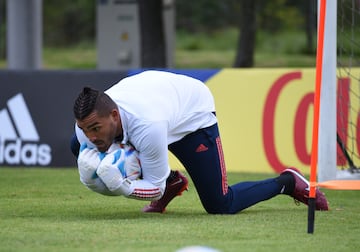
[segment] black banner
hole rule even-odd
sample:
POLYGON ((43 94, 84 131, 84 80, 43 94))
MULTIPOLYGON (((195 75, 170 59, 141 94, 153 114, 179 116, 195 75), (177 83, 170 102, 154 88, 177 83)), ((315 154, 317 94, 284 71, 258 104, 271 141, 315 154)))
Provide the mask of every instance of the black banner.
POLYGON ((0 166, 27 166, 72 167, 76 165, 76 161, 70 150, 70 140, 73 134, 74 128, 74 120, 72 108, 75 99, 84 86, 89 86, 99 89, 104 90, 116 83, 121 79, 127 76, 127 72, 115 71, 30 71, 2 70, 0 76, 0 166))

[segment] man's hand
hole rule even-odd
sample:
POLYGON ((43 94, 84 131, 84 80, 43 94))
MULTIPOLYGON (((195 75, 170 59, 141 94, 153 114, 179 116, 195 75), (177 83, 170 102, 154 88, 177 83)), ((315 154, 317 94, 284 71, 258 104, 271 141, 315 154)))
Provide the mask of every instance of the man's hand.
POLYGON ((120 171, 120 167, 124 166, 125 156, 125 151, 122 149, 117 149, 111 153, 107 154, 101 162, 97 169, 97 174, 101 180, 102 180, 109 190, 113 192, 117 195, 121 195, 128 196, 132 191, 132 183, 130 179, 124 178, 120 171))
POLYGON ((89 179, 93 179, 97 177, 96 170, 98 167, 101 161, 101 154, 96 149, 87 147, 86 143, 82 145, 81 145, 77 163, 78 163, 78 167, 80 175, 80 180, 83 181, 88 181, 89 179))
POLYGON ((116 195, 110 191, 97 175, 96 171, 102 159, 105 157, 106 153, 99 153, 96 149, 92 148, 88 148, 86 144, 83 144, 80 148, 80 153, 78 159, 78 169, 81 183, 91 190, 98 193, 105 195, 116 195))

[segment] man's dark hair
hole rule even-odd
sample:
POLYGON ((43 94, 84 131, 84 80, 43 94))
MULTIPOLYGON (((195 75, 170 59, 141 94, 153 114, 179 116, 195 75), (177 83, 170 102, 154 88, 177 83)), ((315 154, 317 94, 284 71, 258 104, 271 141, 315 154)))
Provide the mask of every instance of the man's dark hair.
POLYGON ((75 101, 73 109, 74 115, 76 119, 81 120, 85 118, 95 111, 97 112, 99 116, 105 116, 109 114, 111 110, 117 108, 115 103, 108 95, 101 91, 93 89, 89 87, 84 87, 82 91, 79 95, 75 101))

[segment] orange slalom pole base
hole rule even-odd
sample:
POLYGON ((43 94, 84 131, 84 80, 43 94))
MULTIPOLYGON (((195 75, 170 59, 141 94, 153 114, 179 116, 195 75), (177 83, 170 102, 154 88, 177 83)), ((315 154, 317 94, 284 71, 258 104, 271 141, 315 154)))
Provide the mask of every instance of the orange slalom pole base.
POLYGON ((360 190, 360 180, 330 180, 328 181, 322 182, 318 182, 317 185, 318 186, 322 188, 337 190, 360 190))

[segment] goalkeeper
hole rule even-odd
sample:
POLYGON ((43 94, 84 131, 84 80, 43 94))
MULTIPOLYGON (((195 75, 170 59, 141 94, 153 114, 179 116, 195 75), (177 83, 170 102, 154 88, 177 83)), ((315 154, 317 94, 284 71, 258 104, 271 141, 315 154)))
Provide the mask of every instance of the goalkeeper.
MULTIPOLYGON (((255 204, 282 194, 288 195, 301 202, 308 204, 309 183, 296 168, 285 169, 279 176, 259 181, 240 182, 233 185, 228 185, 225 164, 218 127, 213 96, 205 84, 198 80, 187 76, 160 71, 146 71, 139 74, 125 78, 104 92, 85 87, 74 102, 74 110, 76 135, 72 138, 71 147, 74 155, 78 157, 78 165, 79 171, 91 172, 82 178, 82 182, 98 192, 110 195, 122 195, 126 197, 151 201, 143 208, 143 212, 163 212, 171 200, 182 193, 188 186, 188 179, 178 171, 171 171, 168 162, 168 149, 172 152, 184 166, 195 186, 202 204, 207 212, 213 214, 234 214, 255 204), (122 177, 117 167, 118 160, 112 149, 113 143, 131 144, 138 152, 142 173, 142 179, 130 179, 122 177)), ((328 204, 324 194, 317 189, 316 202, 316 210, 328 210, 328 204)))

